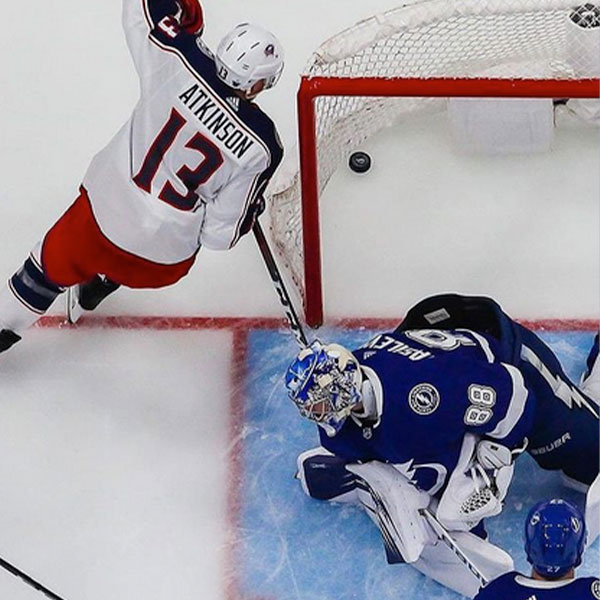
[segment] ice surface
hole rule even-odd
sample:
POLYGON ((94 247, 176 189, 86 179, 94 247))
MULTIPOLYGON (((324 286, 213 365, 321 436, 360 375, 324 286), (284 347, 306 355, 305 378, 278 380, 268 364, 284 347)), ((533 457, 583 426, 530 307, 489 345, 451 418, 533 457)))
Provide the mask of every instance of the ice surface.
MULTIPOLYGON (((0 359, 0 555, 67 599, 209 600, 399 598, 400 591, 449 600, 453 595, 407 569, 386 566, 376 531, 361 513, 308 500, 293 477, 296 453, 317 441, 310 424, 302 422, 285 400, 280 377, 296 346, 287 334, 243 321, 229 323, 219 316, 280 317, 280 307, 252 238, 245 239, 230 253, 201 252, 193 273, 177 286, 154 292, 121 291, 100 307, 99 315, 214 316, 214 324, 156 319, 149 326, 32 330, 20 344, 0 359)), ((593 136, 567 133, 549 163, 502 160, 502 175, 492 163, 449 154, 443 127, 416 122, 385 133, 366 147, 374 157, 373 171, 361 180, 342 169, 333 183, 324 216, 327 311, 333 316, 401 316, 412 303, 428 293, 450 290, 493 294, 514 317, 597 318, 598 290, 598 162, 593 136)), ((26 3, 4 14, 0 43, 0 159, 0 271, 5 278, 18 268, 34 243, 72 201, 89 160, 124 122, 137 98, 137 82, 120 27, 121 0, 98 2, 26 3)), ((311 51, 326 38, 357 20, 397 5, 397 0, 305 0, 301 3, 261 0, 229 2, 205 0, 208 42, 212 47, 226 30, 240 21, 251 20, 276 30, 287 49, 287 67, 280 85, 260 99, 278 123, 286 147, 295 142, 295 98, 298 76, 311 51)), ((523 460, 524 476, 517 480, 510 497, 514 511, 504 513, 495 534, 522 558, 514 539, 523 508, 533 500, 531 489, 518 487, 530 477, 547 491, 558 489, 556 480, 536 472, 523 460)), ((569 369, 579 369, 590 334, 575 333, 551 338, 569 369)), ((0 596, 17 600, 39 599, 41 595, 0 569, 0 596)), ((349 342, 368 335, 366 331, 324 331, 321 335, 349 342)), ((599 555, 596 544, 581 572, 590 572, 599 555)))
POLYGON ((28 339, 0 360, 1 402, 0 435, 0 479, 3 483, 0 516, 0 555, 66 599, 196 599, 198 589, 205 590, 207 598, 221 599, 226 542, 229 459, 227 454, 231 413, 231 335, 224 331, 157 331, 52 329, 31 331, 28 339))

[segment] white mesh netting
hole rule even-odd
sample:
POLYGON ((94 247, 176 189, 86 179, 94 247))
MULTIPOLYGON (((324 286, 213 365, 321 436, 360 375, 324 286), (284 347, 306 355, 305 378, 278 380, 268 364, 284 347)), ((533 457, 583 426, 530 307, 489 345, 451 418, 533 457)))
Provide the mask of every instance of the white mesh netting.
MULTIPOLYGON (((600 72, 600 34, 598 5, 588 3, 574 9, 578 2, 570 0, 429 0, 398 8, 366 20, 326 41, 311 57, 303 75, 310 77, 347 78, 379 77, 384 78, 478 77, 552 79, 578 79, 598 76, 600 72)), ((350 152, 378 131, 416 113, 444 110, 446 100, 427 98, 404 98, 323 96, 316 99, 316 120, 318 187, 321 193, 335 170, 350 152)), ((271 187, 270 209, 273 241, 300 293, 304 296, 300 189, 297 157, 292 157, 271 187)))

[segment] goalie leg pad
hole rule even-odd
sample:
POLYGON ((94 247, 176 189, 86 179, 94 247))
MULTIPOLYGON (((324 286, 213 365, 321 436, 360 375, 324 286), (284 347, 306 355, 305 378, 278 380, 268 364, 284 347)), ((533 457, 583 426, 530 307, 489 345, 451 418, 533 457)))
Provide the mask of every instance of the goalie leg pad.
POLYGON ((358 503, 358 498, 356 492, 356 476, 347 470, 348 461, 335 456, 323 447, 319 447, 304 452, 299 455, 297 462, 298 469, 297 476, 305 493, 313 498, 338 502, 358 503))
POLYGON ((589 546, 597 539, 600 534, 600 475, 598 475, 587 492, 586 499, 585 515, 586 525, 588 533, 587 544, 589 546))
POLYGON ((406 479, 393 465, 374 461, 358 465, 349 465, 347 469, 358 476, 358 496, 361 503, 382 534, 389 563, 405 562, 412 563, 418 560, 425 546, 434 539, 433 533, 420 511, 428 506, 431 499, 428 494, 419 490, 406 479))
POLYGON ((582 378, 580 387, 583 392, 598 403, 600 400, 600 371, 599 348, 599 335, 597 334, 587 360, 587 368, 582 378))
MULTIPOLYGON (((473 598, 478 592, 481 584, 479 580, 447 545, 440 541, 434 545, 428 545, 424 550, 420 558, 413 566, 428 577, 466 597, 473 598)), ((471 533, 463 532, 452 532, 451 535, 457 545, 487 580, 491 580, 507 572, 514 570, 514 564, 512 558, 500 548, 471 533)))

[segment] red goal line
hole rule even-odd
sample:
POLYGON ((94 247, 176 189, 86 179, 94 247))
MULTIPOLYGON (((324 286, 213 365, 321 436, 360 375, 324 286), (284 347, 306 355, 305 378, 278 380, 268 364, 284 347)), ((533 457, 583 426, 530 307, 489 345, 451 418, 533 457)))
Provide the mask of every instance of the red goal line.
MULTIPOLYGON (((67 329, 96 328, 138 330, 230 330, 237 331, 244 330, 287 329, 287 323, 283 318, 267 317, 222 317, 188 316, 103 316, 90 315, 82 318, 76 325, 69 325, 62 316, 44 316, 36 323, 36 327, 47 328, 63 328, 67 329)), ((537 331, 598 331, 599 321, 595 319, 517 319, 521 324, 537 331)), ((403 318, 350 317, 346 318, 328 319, 326 327, 349 329, 384 330, 396 327, 403 318)))

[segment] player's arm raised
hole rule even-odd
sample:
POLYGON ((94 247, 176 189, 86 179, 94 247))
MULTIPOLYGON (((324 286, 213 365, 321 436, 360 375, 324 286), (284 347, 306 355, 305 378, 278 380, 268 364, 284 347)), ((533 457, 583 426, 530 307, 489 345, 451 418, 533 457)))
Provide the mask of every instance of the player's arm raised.
POLYGON ((204 26, 204 17, 202 7, 198 0, 123 0, 122 22, 128 46, 140 78, 157 66, 156 62, 162 54, 160 44, 183 33, 196 35, 202 33, 204 26))

